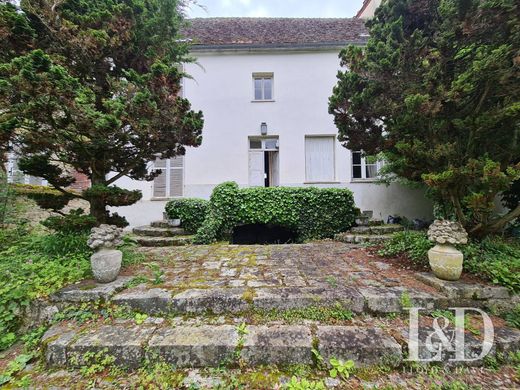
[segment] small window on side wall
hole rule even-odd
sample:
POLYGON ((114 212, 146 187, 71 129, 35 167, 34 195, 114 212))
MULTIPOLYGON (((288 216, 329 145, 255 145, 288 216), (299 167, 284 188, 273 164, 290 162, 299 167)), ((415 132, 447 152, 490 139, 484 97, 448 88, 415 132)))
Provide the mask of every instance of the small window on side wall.
POLYGON ((254 101, 273 101, 273 73, 253 73, 254 95, 254 101))
POLYGON ((352 178, 355 180, 373 180, 378 179, 379 171, 383 163, 377 156, 363 156, 363 153, 360 151, 352 151, 352 178))

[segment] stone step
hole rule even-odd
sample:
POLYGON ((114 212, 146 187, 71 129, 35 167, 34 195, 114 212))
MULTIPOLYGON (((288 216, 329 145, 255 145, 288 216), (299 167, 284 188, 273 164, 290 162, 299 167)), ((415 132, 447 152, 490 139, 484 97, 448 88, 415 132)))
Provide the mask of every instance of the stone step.
POLYGON ((353 359, 358 367, 378 364, 385 359, 397 367, 403 359, 402 348, 393 337, 387 334, 381 328, 367 328, 348 326, 318 326, 314 329, 309 326, 295 325, 247 326, 243 332, 236 326, 231 325, 167 326, 163 324, 155 325, 148 323, 137 325, 132 321, 119 321, 119 323, 108 325, 100 324, 81 330, 71 325, 56 325, 44 335, 43 342, 46 346, 45 357, 49 366, 61 366, 78 367, 91 364, 84 355, 100 354, 113 357, 116 365, 131 368, 138 368, 144 360, 152 362, 161 361, 179 368, 216 367, 228 364, 236 364, 239 360, 247 366, 268 365, 277 365, 282 366, 298 364, 313 365, 312 349, 316 347, 327 363, 331 357, 345 360, 353 359))
MULTIPOLYGON (((113 357, 115 365, 131 368, 139 368, 145 360, 150 363, 163 362, 181 368, 218 367, 236 365, 239 361, 243 366, 274 365, 283 366, 299 364, 313 365, 313 348, 327 365, 331 358, 354 361, 356 367, 377 366, 381 365, 397 367, 403 362, 403 356, 408 356, 409 331, 406 323, 390 329, 371 325, 362 326, 326 325, 315 324, 295 325, 274 324, 237 326, 228 324, 216 325, 180 322, 172 327, 164 318, 150 318, 138 325, 132 320, 115 320, 111 323, 92 323, 81 327, 71 322, 57 324, 50 328, 42 338, 47 365, 77 367, 91 365, 94 358, 113 357)), ((439 340, 430 339, 434 345, 426 345, 430 335, 436 330, 426 325, 419 328, 418 358, 435 361, 438 346, 442 352, 438 357, 440 361, 452 364, 456 353, 447 346, 442 346, 439 340)), ((501 356, 505 358, 520 350, 520 330, 500 327, 495 329, 490 356, 501 356)), ((464 339, 465 358, 477 358, 480 354, 483 343, 478 337, 465 333, 464 339)), ((456 364, 483 365, 483 358, 467 362, 459 362, 456 364)))
POLYGON ((178 246, 182 246, 191 244, 193 236, 184 236, 162 237, 135 236, 134 238, 136 242, 140 245, 144 247, 161 247, 178 246))
POLYGON ((388 225, 372 226, 359 226, 351 228, 350 232, 354 234, 359 234, 363 235, 367 234, 378 235, 385 235, 392 234, 397 232, 404 231, 404 227, 400 225, 392 224, 386 224, 388 225))
POLYGON ((52 297, 53 302, 58 303, 96 302, 100 299, 149 315, 192 314, 234 314, 247 313, 252 310, 279 311, 317 307, 340 307, 353 313, 363 313, 375 315, 384 315, 391 313, 405 312, 407 304, 424 308, 425 311, 448 308, 448 303, 453 307, 458 305, 453 301, 449 302, 444 295, 399 287, 318 288, 308 287, 297 288, 283 287, 260 287, 255 289, 243 287, 233 288, 187 289, 183 291, 173 291, 163 288, 153 288, 144 284, 130 289, 122 290, 121 283, 117 281, 99 287, 95 285, 87 286, 80 284, 63 289, 52 297))
POLYGON ((187 234, 182 228, 160 227, 147 226, 138 227, 133 229, 133 233, 138 236, 157 237, 165 237, 182 236, 187 234))
POLYGON ((344 233, 340 233, 335 236, 335 240, 338 241, 351 244, 371 243, 375 244, 390 240, 393 236, 390 234, 375 235, 373 234, 355 234, 348 232, 344 233))
POLYGON ((158 221, 155 221, 151 222, 150 226, 152 227, 161 228, 169 228, 173 227, 169 221, 167 220, 162 220, 158 221))

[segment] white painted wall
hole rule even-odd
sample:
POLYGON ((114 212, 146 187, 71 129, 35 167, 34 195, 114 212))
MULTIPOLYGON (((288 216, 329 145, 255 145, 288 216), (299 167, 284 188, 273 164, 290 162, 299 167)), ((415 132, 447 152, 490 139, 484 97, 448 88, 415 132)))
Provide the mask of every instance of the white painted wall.
POLYGON ((375 16, 375 11, 379 6, 381 4, 382 0, 371 0, 370 2, 360 15, 358 15, 359 18, 364 19, 369 19, 375 16))
MULTIPOLYGON (((235 181, 241 186, 248 186, 248 136, 260 136, 260 124, 265 121, 268 125, 268 135, 279 137, 279 151, 280 185, 285 186, 304 186, 305 182, 305 135, 337 135, 332 116, 328 114, 328 99, 336 82, 336 74, 339 68, 338 52, 333 51, 323 52, 247 53, 227 53, 197 54, 198 64, 188 64, 186 71, 194 77, 185 81, 184 94, 191 102, 194 109, 203 111, 205 120, 202 145, 198 148, 188 148, 185 159, 185 183, 184 196, 209 198, 213 187, 225 181, 235 181), (274 102, 252 102, 253 96, 252 74, 259 72, 274 72, 274 102)), ((353 182, 351 176, 351 153, 335 141, 335 182, 326 184, 327 186, 351 188, 354 192, 357 206, 364 210, 374 210, 374 215, 386 219, 389 214, 397 214, 413 218, 431 218, 431 205, 420 192, 407 189, 395 184, 388 187, 366 182, 353 182)), ((150 213, 145 212, 152 195, 152 183, 122 179, 116 184, 129 189, 139 189, 143 191, 143 200, 138 205, 119 209, 119 213, 128 216, 132 224, 143 224, 162 217, 158 207, 149 206, 150 213)))

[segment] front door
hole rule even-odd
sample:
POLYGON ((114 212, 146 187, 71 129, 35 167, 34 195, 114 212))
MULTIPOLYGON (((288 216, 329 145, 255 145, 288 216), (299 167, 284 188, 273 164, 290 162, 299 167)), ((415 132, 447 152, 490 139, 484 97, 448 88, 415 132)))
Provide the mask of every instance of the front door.
POLYGON ((279 155, 278 138, 249 138, 249 186, 256 187, 270 187, 279 185, 279 155))

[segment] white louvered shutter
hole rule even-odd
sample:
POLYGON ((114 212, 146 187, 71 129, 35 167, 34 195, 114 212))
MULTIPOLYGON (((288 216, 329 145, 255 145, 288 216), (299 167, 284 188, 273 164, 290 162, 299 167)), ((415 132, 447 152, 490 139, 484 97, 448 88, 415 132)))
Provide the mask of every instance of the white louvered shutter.
POLYGON ((161 170, 161 174, 154 179, 153 186, 153 198, 163 198, 167 197, 167 190, 166 192, 167 186, 167 159, 156 159, 154 166, 154 170, 161 170))
POLYGON ((169 191, 169 197, 179 197, 183 196, 184 180, 184 156, 180 156, 170 160, 169 191))
POLYGON ((184 156, 180 156, 172 159, 157 159, 154 164, 154 170, 161 170, 161 174, 154 179, 153 186, 153 198, 162 198, 179 197, 183 196, 184 182, 184 156))

